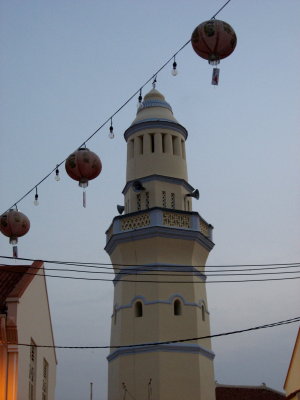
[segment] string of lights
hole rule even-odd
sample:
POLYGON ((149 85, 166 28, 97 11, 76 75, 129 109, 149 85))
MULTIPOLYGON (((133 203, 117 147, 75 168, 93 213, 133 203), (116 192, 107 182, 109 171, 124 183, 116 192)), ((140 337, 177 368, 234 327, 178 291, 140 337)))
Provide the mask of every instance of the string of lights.
MULTIPOLYGON (((150 82, 156 82, 159 73, 168 65, 173 61, 173 71, 176 70, 177 64, 175 60, 177 55, 192 41, 190 39, 184 43, 172 56, 168 58, 166 62, 151 75, 130 97, 99 126, 90 136, 86 138, 83 142, 78 148, 86 147, 86 143, 90 141, 102 128, 108 124, 110 124, 109 135, 110 139, 114 137, 113 128, 112 122, 114 117, 132 100, 138 95, 138 101, 141 102, 142 92, 143 88, 150 82)), ((54 168, 39 181, 22 196, 7 209, 4 213, 15 207, 16 208, 19 203, 32 192, 35 191, 35 205, 39 204, 38 203, 38 187, 54 173, 55 173, 55 178, 58 182, 60 180, 59 175, 59 167, 68 159, 66 158, 62 161, 57 163, 54 168)), ((216 16, 228 5, 231 0, 228 0, 210 19, 215 19, 216 16)))
MULTIPOLYGON (((178 280, 155 280, 131 279, 119 279, 118 282, 125 283, 142 283, 169 284, 173 283, 188 284, 194 284, 198 283, 202 284, 207 283, 234 283, 255 282, 278 281, 300 279, 300 276, 295 276, 293 277, 289 277, 258 279, 230 280, 209 280, 211 281, 203 280, 180 281, 178 280)), ((10 268, 5 269, 1 268, 6 272, 14 274, 22 274, 38 276, 43 276, 51 278, 69 279, 73 280, 94 281, 114 282, 114 279, 98 278, 92 278, 72 276, 45 274, 44 273, 40 274, 32 272, 24 271, 17 271, 10 268)), ((299 273, 297 270, 295 273, 299 273)), ((229 274, 225 276, 230 276, 229 274)))
MULTIPOLYGON (((36 344, 35 347, 63 349, 114 349, 138 347, 151 346, 156 346, 160 345, 178 343, 194 341, 214 338, 221 337, 249 332, 279 326, 300 322, 300 317, 296 317, 289 319, 285 320, 262 325, 249 328, 232 331, 216 334, 198 337, 181 339, 162 341, 150 343, 143 343, 124 345, 116 345, 94 346, 67 346, 45 345, 40 345, 36 344)), ((17 343, 19 346, 32 347, 32 344, 17 343)))

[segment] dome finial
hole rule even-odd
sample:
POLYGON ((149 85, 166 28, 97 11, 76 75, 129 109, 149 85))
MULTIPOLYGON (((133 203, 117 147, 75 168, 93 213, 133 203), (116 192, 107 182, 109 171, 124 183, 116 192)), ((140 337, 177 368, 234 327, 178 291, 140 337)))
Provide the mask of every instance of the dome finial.
POLYGON ((153 90, 154 89, 156 88, 157 77, 156 75, 152 83, 153 90))

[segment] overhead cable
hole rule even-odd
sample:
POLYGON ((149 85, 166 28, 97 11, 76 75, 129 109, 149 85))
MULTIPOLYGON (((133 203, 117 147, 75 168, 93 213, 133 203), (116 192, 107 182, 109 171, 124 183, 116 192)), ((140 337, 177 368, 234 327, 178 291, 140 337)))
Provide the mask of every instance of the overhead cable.
MULTIPOLYGON (((300 316, 285 320, 262 325, 244 329, 237 330, 210 335, 198 337, 171 340, 154 342, 150 343, 140 343, 124 345, 116 345, 94 346, 67 346, 45 345, 41 345, 35 344, 35 347, 49 348, 64 349, 114 349, 138 347, 149 346, 156 346, 160 345, 178 343, 195 341, 220 337, 228 336, 248 332, 285 325, 300 322, 300 316)), ((19 346, 32 347, 32 344, 18 343, 19 346)))
MULTIPOLYGON (((188 284, 198 284, 221 283, 234 283, 255 282, 278 281, 300 279, 300 276, 279 278, 254 279, 236 280, 193 280, 189 281, 169 280, 155 280, 129 279, 119 279, 116 281, 115 279, 97 278, 78 277, 72 276, 58 275, 33 273, 26 271, 15 271, 11 268, 7 267, 5 271, 9 273, 16 274, 22 274, 38 276, 43 276, 51 278, 69 279, 73 280, 92 281, 119 282, 117 283, 142 283, 169 284, 173 283, 188 284)), ((31 268, 30 265, 25 267, 31 268)), ((295 273, 299 273, 297 270, 295 273)))

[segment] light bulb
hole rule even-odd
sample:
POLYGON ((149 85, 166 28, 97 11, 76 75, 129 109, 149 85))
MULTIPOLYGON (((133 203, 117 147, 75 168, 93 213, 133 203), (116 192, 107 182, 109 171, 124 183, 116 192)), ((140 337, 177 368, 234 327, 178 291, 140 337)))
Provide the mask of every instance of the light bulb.
POLYGON ((109 138, 112 139, 113 139, 115 135, 114 136, 113 128, 112 124, 109 129, 110 130, 109 134, 109 138))
POLYGON ((177 68, 177 64, 175 60, 173 63, 173 67, 171 73, 174 77, 175 76, 178 74, 177 68))
POLYGON ((56 181, 60 181, 59 170, 57 166, 55 173, 55 179, 56 181))
POLYGON ((138 109, 142 104, 142 93, 140 89, 140 93, 138 98, 137 107, 138 109))
POLYGON ((37 206, 39 205, 38 196, 38 194, 35 195, 34 205, 37 206))

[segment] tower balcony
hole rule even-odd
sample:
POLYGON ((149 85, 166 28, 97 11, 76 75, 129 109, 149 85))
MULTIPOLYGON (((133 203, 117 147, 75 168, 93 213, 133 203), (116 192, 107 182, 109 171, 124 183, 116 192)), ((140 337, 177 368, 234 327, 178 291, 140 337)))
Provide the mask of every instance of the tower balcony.
POLYGON ((213 246, 212 237, 213 226, 205 221, 197 212, 190 212, 164 208, 155 207, 155 208, 148 209, 115 217, 112 223, 106 233, 106 250, 114 246, 114 242, 118 241, 118 237, 128 236, 132 241, 134 233, 140 239, 147 237, 171 235, 175 238, 183 238, 190 239, 196 236, 198 240, 201 240, 210 250, 213 246))

